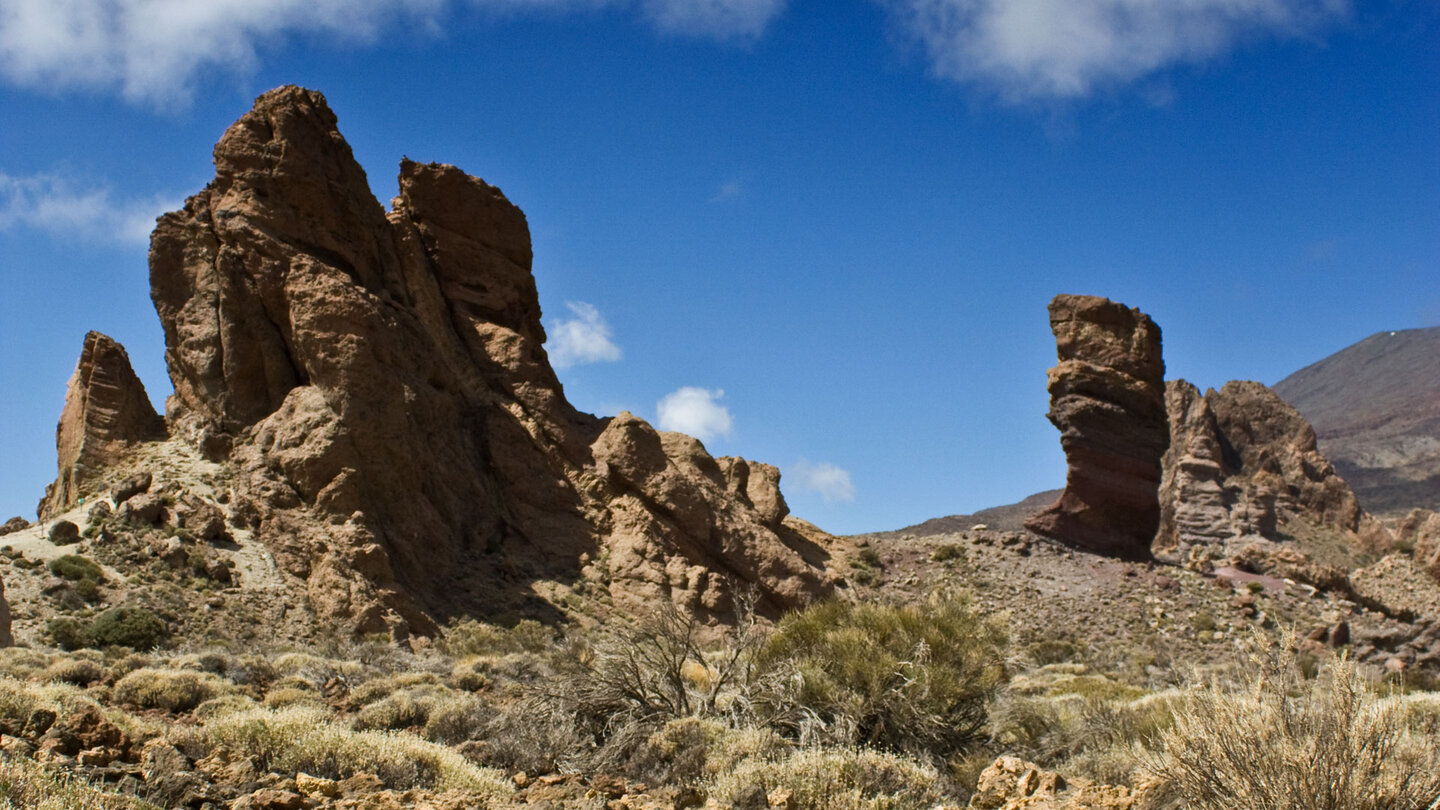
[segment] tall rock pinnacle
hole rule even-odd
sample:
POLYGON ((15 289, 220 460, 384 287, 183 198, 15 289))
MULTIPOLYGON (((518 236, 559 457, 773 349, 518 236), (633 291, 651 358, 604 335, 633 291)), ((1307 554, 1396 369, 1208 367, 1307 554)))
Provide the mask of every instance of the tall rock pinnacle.
POLYGON ((1049 305, 1051 329, 1056 335, 1059 364, 1048 372, 1049 420, 1059 429, 1068 467, 1065 491, 1054 505, 1026 520, 1026 526, 1033 531, 1086 550, 1129 558, 1146 558, 1161 519, 1157 491, 1161 478, 1161 461, 1169 442, 1160 329, 1148 316, 1138 310, 1095 296, 1057 295, 1049 305))
POLYGON ((123 346, 104 334, 92 331, 86 335, 77 367, 68 384, 64 408, 57 427, 57 457, 59 472, 57 480, 47 488, 38 510, 42 518, 69 509, 106 466, 116 462, 128 446, 136 442, 163 439, 166 432, 165 425, 152 406, 123 346))

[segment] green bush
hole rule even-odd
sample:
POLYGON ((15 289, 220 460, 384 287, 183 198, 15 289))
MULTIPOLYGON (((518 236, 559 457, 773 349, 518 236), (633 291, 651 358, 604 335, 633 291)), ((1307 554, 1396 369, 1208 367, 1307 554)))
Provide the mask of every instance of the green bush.
POLYGON ((95 562, 81 555, 67 554, 50 561, 48 567, 52 574, 61 578, 74 581, 88 578, 98 582, 104 581, 103 569, 95 562))
POLYGON ((165 623, 151 611, 142 607, 117 607, 102 612, 94 620, 89 630, 93 645, 103 647, 116 646, 127 647, 138 650, 149 650, 158 646, 168 637, 168 629, 165 623))
POLYGON ((526 619, 509 628, 468 620, 457 622, 446 630, 439 645, 442 651, 456 658, 482 654, 501 654, 544 651, 554 645, 555 637, 553 630, 533 620, 526 619))
POLYGON ((47 622, 46 629, 47 634, 54 644, 64 650, 70 651, 94 646, 90 623, 84 620, 68 617, 61 617, 47 622))
POLYGON ((846 744, 867 744, 943 758, 963 751, 981 740, 986 722, 986 704, 1006 680, 1003 663, 1006 635, 998 623, 982 616, 965 596, 939 594, 922 604, 899 606, 828 601, 786 616, 757 656, 756 704, 772 722, 802 737, 814 732, 817 719, 824 737, 846 744))

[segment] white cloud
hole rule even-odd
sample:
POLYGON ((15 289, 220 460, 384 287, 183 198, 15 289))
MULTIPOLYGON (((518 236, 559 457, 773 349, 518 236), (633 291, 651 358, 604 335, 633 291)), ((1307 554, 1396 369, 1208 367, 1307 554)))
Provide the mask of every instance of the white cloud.
MULTIPOLYGON (((78 88, 120 92, 128 101, 159 105, 186 101, 198 76, 206 72, 245 73, 255 70, 261 49, 281 44, 288 35, 318 33, 358 41, 371 40, 388 26, 409 23, 431 31, 442 31, 441 20, 459 0, 6 0, 0 4, 0 77, 14 84, 45 90, 78 88)), ((659 30, 724 40, 757 37, 783 6, 784 0, 467 0, 470 6, 497 13, 549 12, 560 13, 604 7, 633 8, 659 30)))
POLYGON ((566 302, 566 306, 574 317, 557 321, 548 331, 547 351, 554 367, 560 369, 582 364, 619 361, 622 356, 621 349, 613 342, 611 329, 596 307, 587 302, 566 302))
POLYGON ((825 501, 830 503, 854 501, 856 492, 848 471, 836 465, 826 462, 813 463, 802 459, 784 471, 786 475, 800 490, 816 493, 825 501))
POLYGON ((785 0, 642 0, 644 14, 662 31, 720 39, 757 39, 783 9, 785 0))
POLYGON ((729 410, 716 401, 724 397, 724 390, 712 390, 686 386, 668 394, 659 401, 657 408, 659 427, 663 430, 675 431, 688 434, 704 441, 709 441, 718 436, 727 436, 732 432, 733 423, 729 410))
POLYGON ((1347 13, 1349 0, 880 0, 899 16, 906 31, 922 44, 937 75, 991 87, 1010 100, 1082 98, 1098 88, 1127 83, 1179 63, 1198 62, 1220 55, 1244 39, 1265 35, 1296 36, 1347 13))
POLYGON ((107 187, 81 182, 60 174, 41 174, 19 177, 0 172, 0 231, 16 227, 34 228, 58 236, 96 242, 111 242, 142 245, 148 243, 157 216, 176 207, 175 201, 162 197, 116 200, 107 187))

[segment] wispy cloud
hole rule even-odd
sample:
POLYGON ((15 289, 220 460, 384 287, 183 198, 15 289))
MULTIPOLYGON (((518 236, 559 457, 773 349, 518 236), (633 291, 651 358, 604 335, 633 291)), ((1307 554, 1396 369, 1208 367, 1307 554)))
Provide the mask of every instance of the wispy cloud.
POLYGON ((1129 83, 1179 63, 1200 62, 1223 54, 1240 42, 1255 37, 1300 35, 1347 14, 1349 0, 879 0, 898 16, 904 29, 924 47, 936 75, 988 87, 1009 101, 1080 98, 1102 88, 1129 83))
POLYGON ((826 462, 812 462, 802 459, 784 470, 786 476, 798 490, 816 493, 825 501, 831 503, 854 501, 856 492, 848 471, 836 465, 826 462))
POLYGON ((720 39, 757 39, 784 8, 785 0, 642 0, 642 7, 646 16, 662 31, 720 39))
POLYGON ((255 69, 265 48, 280 45, 288 35, 320 33, 354 41, 369 41, 392 26, 409 25, 432 31, 460 3, 499 14, 538 12, 560 13, 604 7, 633 10, 660 31, 721 40, 757 38, 783 7, 785 0, 202 0, 6 0, 0 7, 0 77, 13 84, 47 90, 76 88, 119 92, 128 101, 163 106, 187 101, 198 75, 211 71, 247 74, 255 69))
POLYGON ((107 186, 79 180, 62 174, 40 174, 16 177, 0 171, 0 230, 21 227, 33 228, 55 236, 92 242, 107 242, 142 245, 147 243, 157 217, 165 211, 178 207, 175 200, 163 197, 117 199, 107 186))
POLYGON ((657 406, 658 420, 660 429, 685 433, 708 442, 717 437, 730 435, 733 427, 733 420, 727 408, 718 402, 724 395, 723 390, 686 386, 668 394, 659 401, 657 406))
POLYGON ((573 317, 556 321, 548 330, 547 352, 554 368, 561 369, 584 364, 619 361, 622 357, 622 351, 613 341, 612 330, 596 307, 585 302, 571 301, 565 304, 573 317))
POLYGON ((732 179, 726 181, 721 184, 715 193, 708 202, 715 203, 722 202, 736 198, 742 195, 744 191, 744 187, 740 180, 736 179, 732 179))

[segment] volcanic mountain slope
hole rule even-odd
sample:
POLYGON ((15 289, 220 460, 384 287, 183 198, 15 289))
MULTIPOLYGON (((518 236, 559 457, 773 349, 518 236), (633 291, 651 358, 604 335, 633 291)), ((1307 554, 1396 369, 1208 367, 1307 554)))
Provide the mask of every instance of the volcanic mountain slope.
POLYGON ((162 527, 201 543, 239 534, 259 541, 321 619, 357 633, 432 633, 438 622, 459 615, 561 616, 556 603, 585 590, 627 612, 666 600, 710 620, 726 620, 737 589, 756 589, 766 613, 802 604, 830 592, 837 579, 824 570, 824 533, 788 516, 776 467, 735 458, 714 458, 692 437, 657 430, 629 413, 601 419, 571 407, 547 359, 526 216, 498 190, 450 165, 401 162, 398 195, 388 212, 375 199, 323 96, 295 86, 264 93, 215 146, 216 178, 181 209, 161 217, 151 241, 151 293, 165 334, 167 367, 175 389, 159 436, 145 417, 115 418, 136 388, 123 350, 95 334, 88 338, 60 426, 60 478, 42 508, 42 520, 55 521, 88 500, 122 506, 110 487, 137 470, 123 469, 126 446, 167 436, 220 467, 212 501, 157 478, 150 507, 124 509, 130 525, 162 527), (186 514, 221 515, 219 527, 198 534, 186 521, 186 514))
POLYGON ((1275 391, 1304 415, 1315 428, 1321 450, 1355 491, 1362 505, 1373 514, 1394 516, 1415 508, 1440 509, 1440 327, 1378 333, 1286 377, 1274 386, 1275 391))

